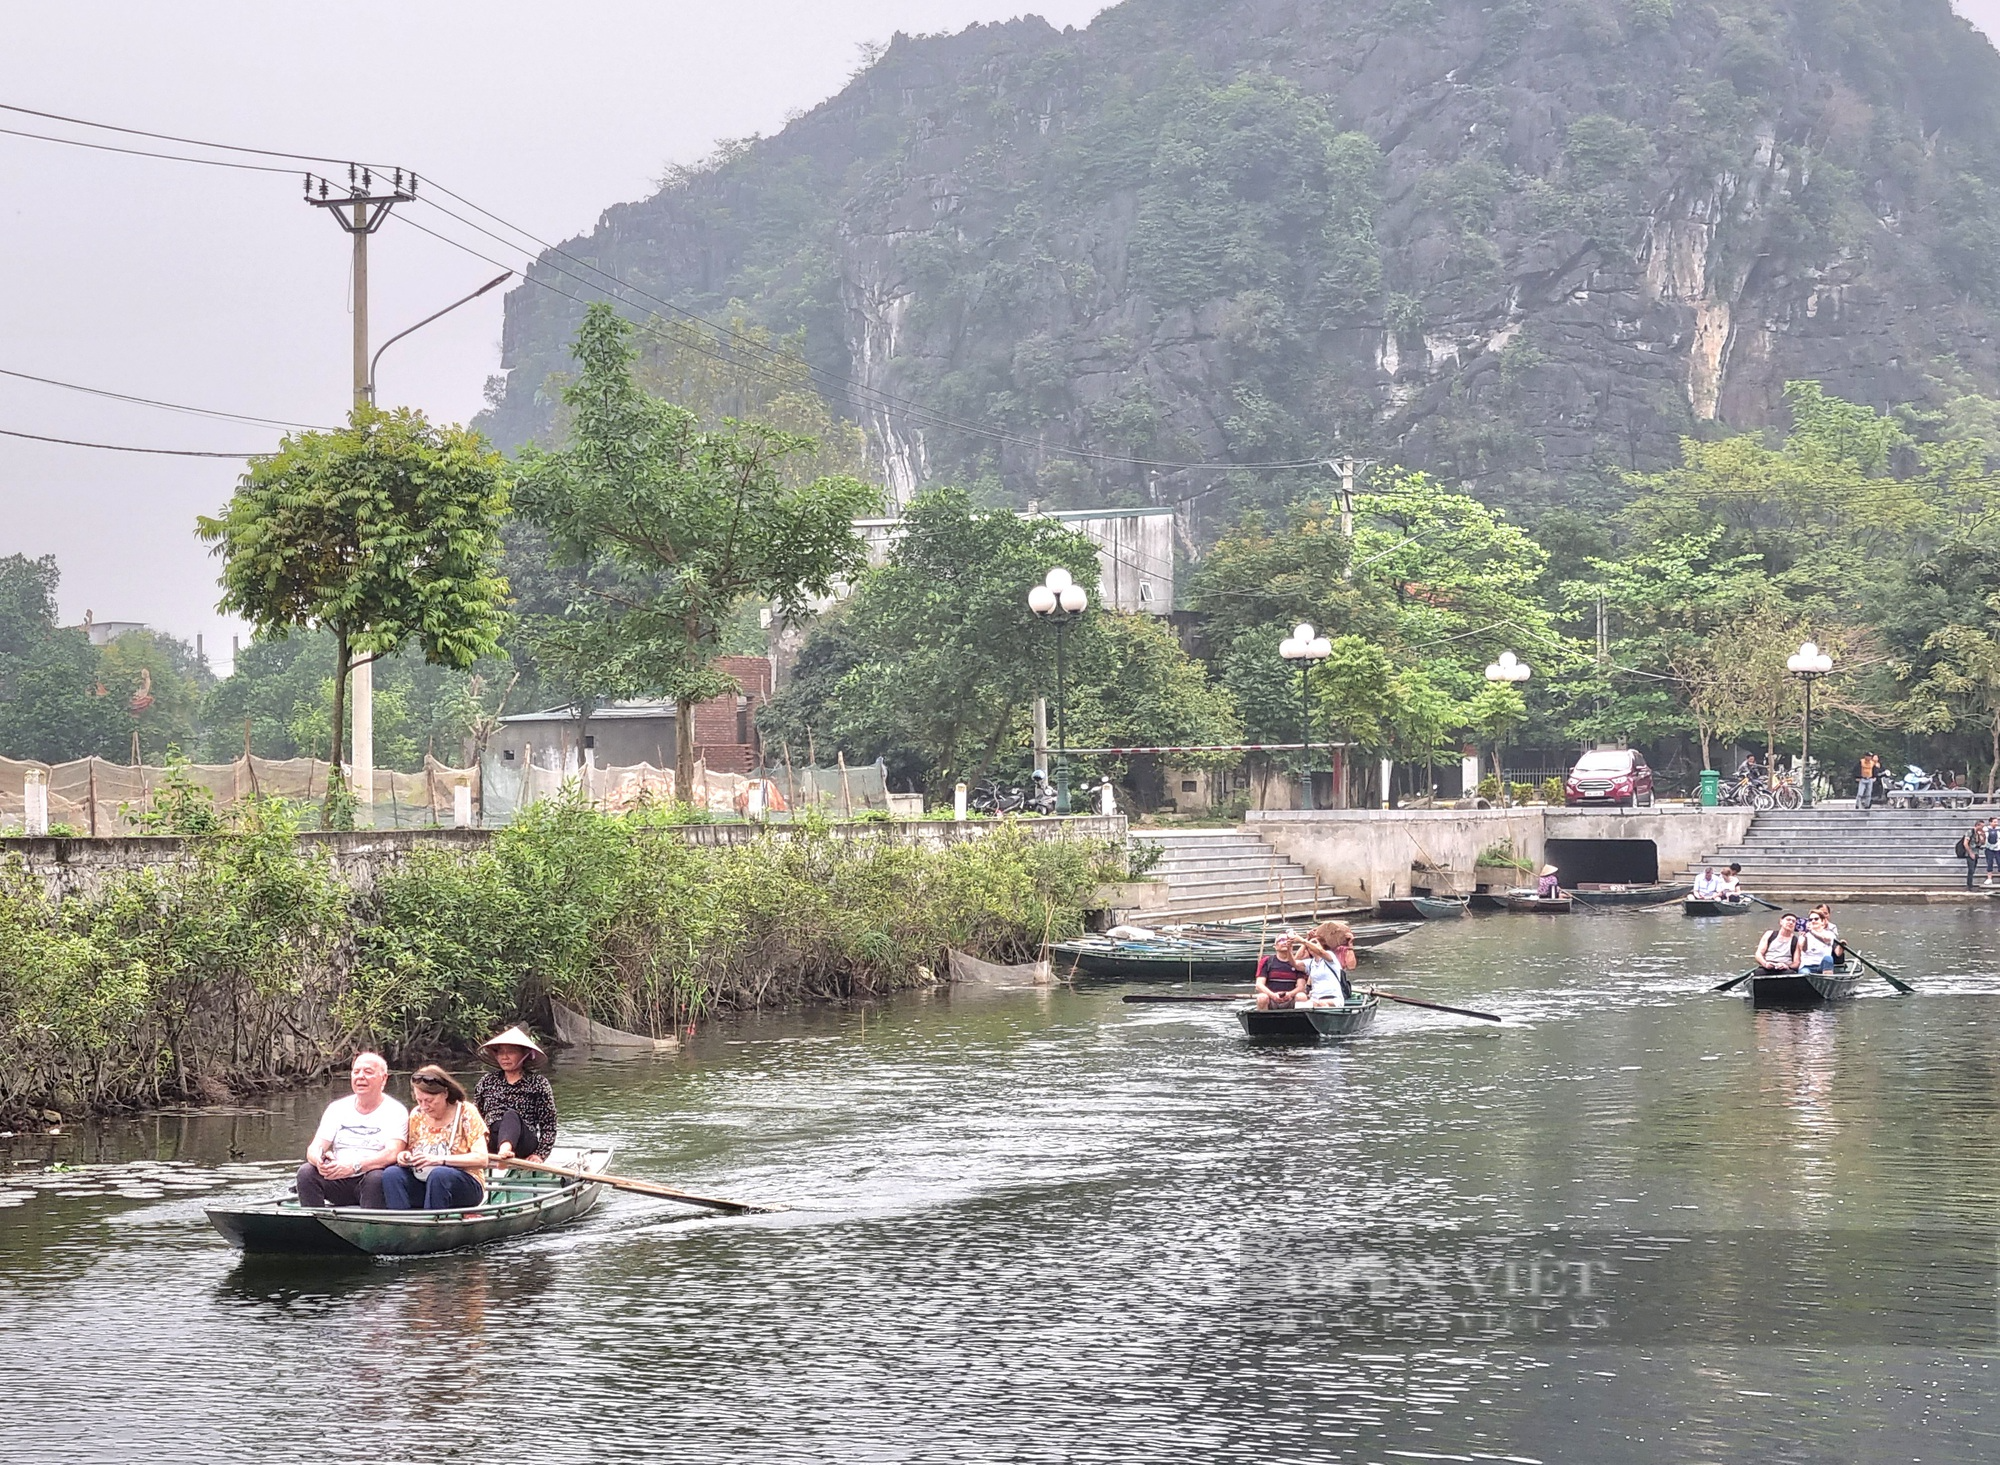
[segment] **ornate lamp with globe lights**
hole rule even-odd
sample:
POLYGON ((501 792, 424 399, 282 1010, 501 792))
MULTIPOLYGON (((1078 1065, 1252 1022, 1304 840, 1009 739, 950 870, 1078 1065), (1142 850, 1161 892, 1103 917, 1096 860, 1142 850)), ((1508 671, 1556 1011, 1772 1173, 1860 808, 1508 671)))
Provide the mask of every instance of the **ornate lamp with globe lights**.
MULTIPOLYGON (((1513 651, 1503 651, 1495 662, 1485 668, 1485 678, 1490 683, 1518 684, 1527 681, 1532 674, 1532 668, 1527 664, 1519 661, 1513 651)), ((1502 741, 1496 738, 1496 773, 1503 807, 1510 803, 1502 753, 1502 741)))
POLYGON ((1299 623, 1288 638, 1282 641, 1279 650, 1282 658, 1299 663, 1301 672, 1302 741, 1305 753, 1305 769, 1302 779, 1302 808, 1309 810, 1314 807, 1312 781, 1313 776, 1310 725, 1309 677, 1313 666, 1330 655, 1330 640, 1317 634, 1311 623, 1299 623))
POLYGON ((1806 640, 1787 660, 1787 671, 1801 679, 1804 684, 1804 700, 1800 776, 1803 807, 1812 808, 1814 779, 1812 775, 1809 747, 1812 706, 1812 690, 1815 680, 1831 672, 1832 658, 1820 649, 1814 641, 1806 640))
POLYGON ((1043 583, 1030 589, 1028 600, 1031 611, 1040 618, 1053 621, 1056 629, 1057 731, 1057 813, 1065 815, 1071 812, 1070 788, 1066 752, 1065 692, 1064 685, 1064 643, 1067 624, 1087 609, 1088 595, 1067 569, 1057 566, 1048 572, 1043 583))

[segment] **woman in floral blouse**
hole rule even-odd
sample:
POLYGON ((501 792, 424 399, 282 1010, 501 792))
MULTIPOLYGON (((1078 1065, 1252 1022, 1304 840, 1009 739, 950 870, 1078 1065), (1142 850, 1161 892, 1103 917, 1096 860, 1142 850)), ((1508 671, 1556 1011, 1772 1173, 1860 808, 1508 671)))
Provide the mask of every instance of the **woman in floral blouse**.
POLYGON ((487 1125, 456 1079, 437 1065, 425 1065, 412 1074, 413 1104, 410 1111, 404 1149, 383 1172, 384 1205, 391 1209, 460 1209, 478 1205, 486 1193, 478 1172, 487 1165, 487 1125))
POLYGON ((474 1099, 490 1131, 490 1148, 495 1157, 545 1158, 553 1147, 557 1131, 557 1115, 552 1087, 546 1077, 532 1070, 545 1061, 545 1054, 524 1029, 516 1025, 482 1045, 481 1052, 498 1067, 481 1078, 474 1091, 474 1099))

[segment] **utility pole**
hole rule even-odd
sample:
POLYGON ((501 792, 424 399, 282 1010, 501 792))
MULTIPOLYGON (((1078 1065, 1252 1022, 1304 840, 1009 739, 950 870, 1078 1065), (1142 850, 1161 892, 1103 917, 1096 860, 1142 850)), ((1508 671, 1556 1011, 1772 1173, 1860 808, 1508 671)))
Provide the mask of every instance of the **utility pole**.
MULTIPOLYGON (((326 177, 305 174, 305 201, 324 210, 352 239, 352 400, 357 408, 370 404, 367 238, 383 224, 396 204, 415 200, 417 175, 394 169, 389 191, 378 193, 373 171, 350 164, 347 191, 342 195, 326 177)), ((352 669, 350 689, 352 716, 351 760, 354 772, 354 797, 371 826, 374 797, 374 775, 372 733, 372 661, 364 661, 352 669)))
POLYGON ((1341 506, 1340 519, 1341 534, 1348 543, 1349 555, 1347 564, 1343 569, 1343 580, 1352 580, 1352 542, 1354 535, 1353 496, 1354 460, 1350 455, 1331 464, 1340 477, 1339 497, 1341 506))

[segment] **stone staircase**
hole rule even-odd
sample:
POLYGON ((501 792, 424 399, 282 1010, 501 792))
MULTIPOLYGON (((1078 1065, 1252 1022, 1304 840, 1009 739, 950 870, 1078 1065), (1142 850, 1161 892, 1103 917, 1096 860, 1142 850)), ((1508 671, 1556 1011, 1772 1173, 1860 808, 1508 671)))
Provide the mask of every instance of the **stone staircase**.
POLYGON ((1964 864, 1951 853, 1954 841, 1977 820, 1993 817, 1986 809, 1874 809, 1864 814, 1845 803, 1810 810, 1759 812, 1740 844, 1722 847, 1705 856, 1690 869, 1740 862, 1744 887, 1753 893, 1838 894, 1868 891, 1964 891, 1964 864))
POLYGON ((1353 904, 1324 885, 1317 886, 1309 872, 1274 850, 1257 836, 1239 828, 1228 829, 1162 830, 1144 829, 1131 831, 1130 843, 1161 848, 1163 854, 1147 875, 1167 883, 1170 893, 1165 907, 1146 911, 1146 924, 1168 924, 1197 920, 1221 920, 1268 915, 1303 916, 1349 910, 1353 904))

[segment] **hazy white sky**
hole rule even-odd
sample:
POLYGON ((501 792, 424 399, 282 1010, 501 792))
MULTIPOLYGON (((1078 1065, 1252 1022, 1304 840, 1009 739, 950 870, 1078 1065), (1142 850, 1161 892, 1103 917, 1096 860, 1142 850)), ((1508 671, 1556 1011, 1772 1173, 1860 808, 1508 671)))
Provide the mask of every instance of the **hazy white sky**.
MULTIPOLYGON (((607 205, 647 195, 667 163, 695 161, 723 138, 773 131, 843 86, 862 43, 1035 13, 1058 25, 1085 24, 1105 0, 608 0, 565 6, 519 0, 348 0, 343 5, 216 0, 9 2, 0 64, 0 103, 199 139, 403 163, 552 241, 588 228, 607 205)), ((0 134, 0 369, 205 408, 311 423, 338 422, 350 392, 347 240, 328 217, 300 202, 300 178, 127 157, 0 134)), ((60 447, 0 436, 0 552, 59 557, 65 618, 141 620, 189 638, 204 632, 211 660, 225 662, 234 625, 213 610, 215 563, 192 533, 194 515, 221 507, 241 465, 60 447)), ((242 452, 272 447, 275 429, 130 405, 0 375, 0 428, 108 443, 242 452)), ((380 398, 460 421, 479 409, 483 380, 498 367, 501 292, 497 291, 390 349, 379 373, 380 398)), ((494 276, 497 269, 393 221, 371 243, 371 317, 376 343, 494 276)), ((0 127, 159 147, 0 112, 0 127)), ((454 227, 420 209, 415 221, 454 227)))
MULTIPOLYGON (((775 130, 843 85, 862 43, 1035 13, 1058 25, 1085 25, 1106 0, 608 0, 558 7, 539 0, 349 0, 342 5, 261 0, 64 0, 59 4, 7 0, 0 102, 198 139, 401 162, 553 241, 588 228, 607 205, 647 195, 666 164, 701 158, 719 139, 775 130)), ((348 247, 331 220, 300 202, 298 178, 144 159, 0 135, 0 369, 206 408, 312 423, 339 421, 349 395, 348 247)), ((63 615, 144 621, 186 637, 205 632, 210 658, 226 662, 233 625, 214 611, 214 562, 192 534, 193 517, 225 502, 238 469, 229 462, 92 451, 0 437, 0 553, 56 554, 63 570, 63 615)), ((274 445, 273 429, 134 406, 0 375, 0 429, 139 446, 251 451, 274 445)), ((498 366, 500 291, 393 347, 380 370, 381 398, 461 421, 478 409, 483 381, 498 366)), ((374 238, 371 317, 377 342, 492 277, 495 268, 396 222, 374 238)), ((0 128, 120 140, 0 112, 0 128)), ((1960 11, 1992 32, 2000 0, 1958 0, 1960 11)), ((453 227, 419 209, 410 219, 453 227)))

